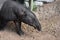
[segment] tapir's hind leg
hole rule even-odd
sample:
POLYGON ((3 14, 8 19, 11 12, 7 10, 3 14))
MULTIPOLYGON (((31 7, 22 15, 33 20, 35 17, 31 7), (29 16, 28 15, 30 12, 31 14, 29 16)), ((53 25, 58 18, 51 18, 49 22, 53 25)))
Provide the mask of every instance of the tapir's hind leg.
POLYGON ((15 21, 14 22, 16 26, 16 30, 19 35, 25 34, 24 33, 21 28, 21 22, 15 21))
POLYGON ((4 29, 4 28, 6 25, 8 21, 4 20, 0 20, 0 30, 4 29))

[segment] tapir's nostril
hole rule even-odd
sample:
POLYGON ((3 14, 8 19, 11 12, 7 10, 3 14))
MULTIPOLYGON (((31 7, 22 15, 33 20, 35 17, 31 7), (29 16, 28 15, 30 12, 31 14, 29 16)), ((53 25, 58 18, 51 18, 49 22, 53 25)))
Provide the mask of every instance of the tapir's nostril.
POLYGON ((37 30, 40 31, 41 31, 41 25, 39 26, 37 26, 37 30))
POLYGON ((41 31, 41 28, 36 29, 39 31, 41 31))
POLYGON ((35 26, 36 27, 33 27, 39 31, 41 31, 41 26, 35 26))

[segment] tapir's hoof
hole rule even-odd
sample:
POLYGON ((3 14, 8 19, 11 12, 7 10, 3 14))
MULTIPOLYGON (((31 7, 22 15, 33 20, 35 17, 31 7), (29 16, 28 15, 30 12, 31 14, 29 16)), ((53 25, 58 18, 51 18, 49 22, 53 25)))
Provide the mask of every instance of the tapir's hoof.
POLYGON ((0 27, 0 31, 5 29, 4 28, 4 27, 0 27))

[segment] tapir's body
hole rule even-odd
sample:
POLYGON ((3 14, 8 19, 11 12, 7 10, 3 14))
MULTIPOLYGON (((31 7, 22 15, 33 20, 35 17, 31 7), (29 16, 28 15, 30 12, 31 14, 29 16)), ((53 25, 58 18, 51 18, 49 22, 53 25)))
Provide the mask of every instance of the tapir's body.
POLYGON ((14 1, 18 2, 22 4, 24 4, 24 1, 26 0, 0 0, 0 11, 2 7, 2 5, 3 5, 5 1, 14 1))
POLYGON ((15 21, 14 22, 16 25, 16 29, 18 34, 23 34, 23 32, 21 28, 21 22, 23 22, 32 26, 38 30, 40 31, 41 30, 41 26, 39 22, 34 13, 33 13, 29 10, 27 10, 29 9, 25 7, 21 4, 13 1, 8 1, 4 2, 4 3, 2 7, 0 12, 0 16, 1 20, 0 29, 4 28, 7 23, 7 22, 11 21, 15 21))
POLYGON ((3 19, 11 21, 12 20, 16 20, 19 15, 21 19, 22 15, 26 14, 22 12, 24 11, 22 10, 25 10, 24 6, 23 8, 22 5, 16 2, 17 3, 10 1, 6 1, 8 2, 5 2, 1 9, 1 11, 0 15, 3 19), (11 2, 11 3, 10 4, 10 2, 11 2), (16 18, 16 16, 17 16, 17 17, 16 18))

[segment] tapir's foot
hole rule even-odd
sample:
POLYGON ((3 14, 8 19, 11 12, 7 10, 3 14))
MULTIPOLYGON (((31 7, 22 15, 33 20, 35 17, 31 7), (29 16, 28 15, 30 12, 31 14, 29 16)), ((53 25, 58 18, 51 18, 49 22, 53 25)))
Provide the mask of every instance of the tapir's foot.
POLYGON ((0 26, 0 30, 5 30, 3 29, 5 28, 0 26))
POLYGON ((24 33, 25 32, 21 31, 16 32, 21 36, 22 35, 24 35, 24 33))

